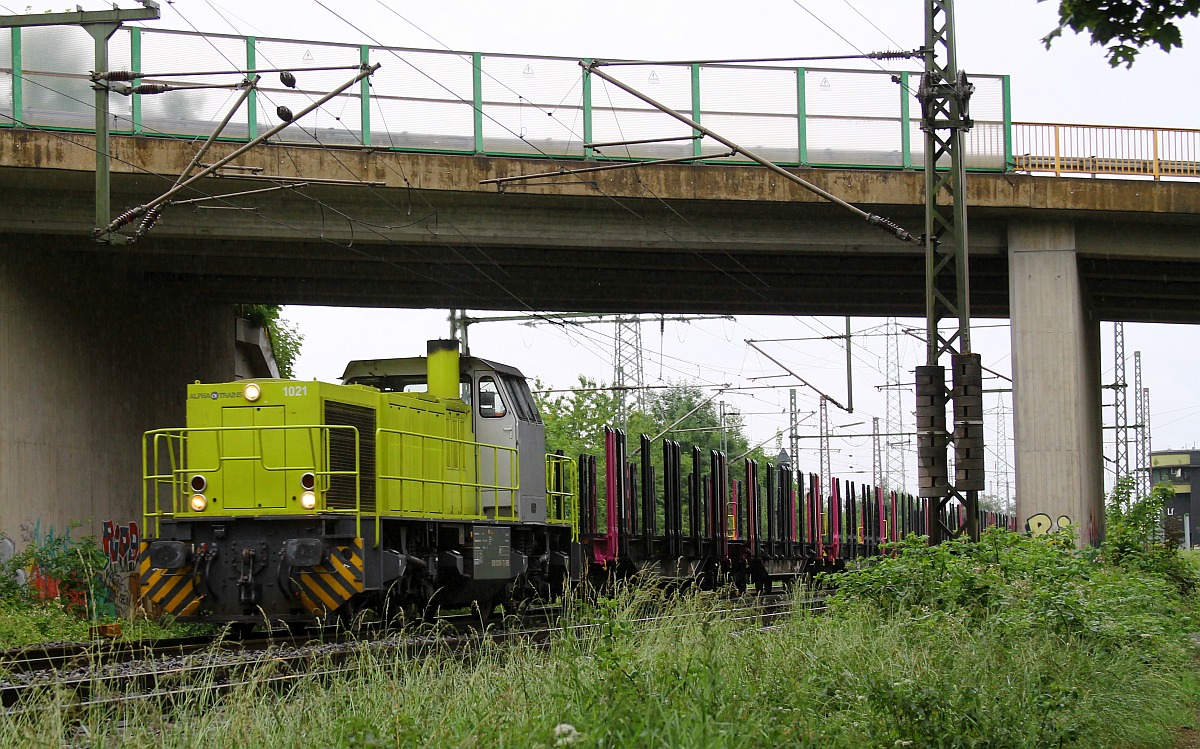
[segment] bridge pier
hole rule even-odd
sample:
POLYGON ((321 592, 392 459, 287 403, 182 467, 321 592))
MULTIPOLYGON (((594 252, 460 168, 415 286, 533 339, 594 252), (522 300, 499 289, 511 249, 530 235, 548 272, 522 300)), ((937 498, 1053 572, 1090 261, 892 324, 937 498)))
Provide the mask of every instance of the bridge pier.
POLYGON ((1104 534, 1103 489, 1103 452, 1100 386, 1100 321, 1090 308, 1077 263, 1074 223, 1067 221, 1010 221, 1008 225, 1008 257, 1015 423, 1015 448, 1018 526, 1039 533, 1070 523, 1076 528, 1081 545, 1097 544, 1104 534))
POLYGON ((30 242, 28 237, 11 237, 0 243, 0 531, 21 545, 38 535, 67 532, 72 523, 85 523, 72 536, 101 535, 105 520, 120 525, 141 521, 141 433, 151 429, 184 424, 184 385, 195 380, 224 381, 234 376, 235 323, 232 304, 209 301, 129 272, 122 252, 58 251, 48 242, 30 242))

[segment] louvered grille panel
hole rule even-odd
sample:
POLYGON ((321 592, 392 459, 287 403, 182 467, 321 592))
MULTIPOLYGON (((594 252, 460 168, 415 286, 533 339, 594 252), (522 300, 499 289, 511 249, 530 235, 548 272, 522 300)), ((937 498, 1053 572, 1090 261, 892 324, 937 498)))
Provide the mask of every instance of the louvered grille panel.
MULTIPOLYGON (((343 425, 356 427, 358 431, 360 452, 358 466, 361 485, 360 493, 362 512, 374 512, 376 503, 375 431, 376 427, 376 411, 370 408, 326 400, 324 405, 325 423, 332 426, 343 425)), ((330 471, 354 471, 355 464, 353 432, 342 429, 330 430, 329 447, 330 471)), ((355 509, 355 484, 352 476, 333 476, 330 480, 330 487, 326 497, 326 506, 332 509, 355 509)))

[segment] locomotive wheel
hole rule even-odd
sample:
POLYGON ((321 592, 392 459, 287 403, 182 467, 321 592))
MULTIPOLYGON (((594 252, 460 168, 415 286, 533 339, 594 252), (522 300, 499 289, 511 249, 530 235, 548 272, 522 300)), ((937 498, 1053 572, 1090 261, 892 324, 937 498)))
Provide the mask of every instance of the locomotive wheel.
POLYGON ((500 605, 504 616, 521 616, 528 608, 530 604, 532 591, 524 575, 519 575, 506 586, 500 605))

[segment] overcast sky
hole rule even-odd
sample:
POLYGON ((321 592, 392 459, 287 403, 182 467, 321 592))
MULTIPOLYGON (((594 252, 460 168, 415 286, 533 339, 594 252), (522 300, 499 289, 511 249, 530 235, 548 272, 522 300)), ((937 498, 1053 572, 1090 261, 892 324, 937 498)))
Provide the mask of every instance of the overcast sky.
MULTIPOLYGON (((163 19, 149 26, 304 39, 471 51, 647 59, 694 59, 826 55, 920 47, 924 41, 921 0, 754 0, 750 2, 615 0, 599 3, 558 0, 323 1, 233 3, 229 0, 178 0, 162 5, 163 19)), ((976 0, 957 3, 959 66, 969 73, 1010 74, 1015 121, 1197 127, 1200 120, 1190 78, 1200 69, 1200 22, 1182 23, 1185 48, 1170 54, 1145 50, 1131 70, 1109 68, 1102 49, 1068 33, 1047 52, 1038 40, 1055 26, 1057 3, 1028 0, 976 0)), ((782 371, 743 344, 745 338, 817 337, 841 333, 843 319, 743 318, 738 320, 644 325, 645 377, 649 384, 686 379, 703 384, 764 385, 785 379, 751 380, 782 371)), ((446 310, 360 310, 290 307, 285 312, 306 337, 297 372, 304 378, 336 379, 348 359, 420 354, 426 339, 447 335, 446 310)), ((1154 449, 1190 446, 1200 440, 1200 395, 1195 389, 1200 339, 1194 326, 1126 325, 1127 379, 1132 383, 1134 350, 1143 351, 1144 384, 1151 388, 1154 449)), ((554 387, 568 387, 579 373, 606 380, 612 379, 612 327, 521 326, 509 323, 473 326, 472 353, 510 363, 554 387)), ((877 335, 882 320, 856 319, 854 349, 854 414, 834 413, 832 421, 852 432, 869 431, 871 416, 884 417, 884 337, 877 335)), ((770 344, 774 354, 835 398, 846 397, 845 352, 837 341, 770 344)), ((747 414, 753 438, 768 439, 786 424, 787 389, 731 393, 726 400, 747 414)), ((989 368, 1010 374, 1006 321, 980 320, 973 344, 989 368)), ((851 480, 870 480, 871 440, 858 438, 834 442, 833 469, 851 480)), ((1104 382, 1112 382, 1112 325, 1103 325, 1104 382)), ((919 362, 924 351, 914 338, 901 342, 906 371, 919 362)), ((816 470, 816 440, 804 440, 801 461, 816 470)), ((801 412, 816 408, 813 393, 800 389, 801 412)), ((991 394, 985 404, 994 416, 1004 395, 991 394)), ((815 416, 802 423, 800 434, 816 435, 815 416)), ((903 399, 911 430, 912 394, 903 399)), ((992 379, 985 387, 1005 388, 1004 380, 992 379)), ((999 444, 989 419, 991 447, 999 444)), ((919 330, 923 321, 907 320, 919 330)))

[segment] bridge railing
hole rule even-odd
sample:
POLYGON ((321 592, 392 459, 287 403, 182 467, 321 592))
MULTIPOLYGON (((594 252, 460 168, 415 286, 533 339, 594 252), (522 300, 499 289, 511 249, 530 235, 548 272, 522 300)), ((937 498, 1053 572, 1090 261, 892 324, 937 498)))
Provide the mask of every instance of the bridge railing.
MULTIPOLYGON (((296 71, 299 88, 286 88, 269 72, 224 132, 226 140, 247 140, 277 124, 280 105, 297 111, 350 77, 350 70, 310 70, 306 68, 382 63, 380 71, 278 135, 279 142, 463 154, 536 156, 557 159, 644 159, 695 156, 739 163, 737 158, 720 157, 723 147, 693 138, 691 129, 599 79, 584 78, 578 59, 387 47, 124 27, 110 41, 111 67, 150 75, 133 83, 224 84, 227 88, 174 91, 161 95, 110 96, 113 132, 189 139, 209 135, 235 99, 239 74, 180 77, 179 72, 288 68, 296 71), (671 141, 594 149, 586 144, 673 137, 671 141)), ((643 64, 608 68, 622 80, 778 163, 799 166, 921 169, 925 166, 914 73, 751 65, 643 64)), ((1200 131, 1012 122, 1008 76, 972 75, 976 89, 971 105, 975 126, 966 136, 966 162, 969 169, 1164 177, 1200 177, 1200 131)), ((78 26, 0 29, 0 125, 88 131, 94 126, 91 37, 78 26)))
POLYGON ((1038 123, 1013 123, 1013 168, 1017 171, 1050 172, 1056 175, 1073 174, 1140 176, 1158 178, 1167 177, 1200 177, 1200 130, 1038 123))
MULTIPOLYGON (((224 83, 231 88, 182 90, 158 95, 110 96, 113 132, 192 139, 210 134, 236 97, 237 74, 181 77, 178 72, 286 68, 294 70, 300 86, 287 89, 269 72, 223 133, 230 140, 247 140, 278 123, 277 106, 297 111, 349 78, 351 70, 313 71, 304 68, 383 63, 378 73, 279 134, 280 142, 468 154, 537 156, 564 159, 595 157, 633 159, 710 155, 717 161, 724 148, 692 138, 691 129, 601 80, 584 77, 578 59, 399 48, 124 27, 110 41, 111 68, 147 74, 135 83, 165 83, 175 86, 224 83), (681 140, 597 149, 584 144, 670 137, 681 140)), ((921 169, 924 159, 915 93, 918 74, 819 68, 651 64, 610 68, 618 77, 741 144, 785 165, 921 169)), ((0 125, 89 131, 94 124, 93 93, 88 76, 93 56, 91 36, 76 26, 0 30, 0 125)), ((967 138, 967 165, 973 169, 1003 171, 1011 160, 1008 77, 976 75, 972 112, 977 124, 967 138)))

